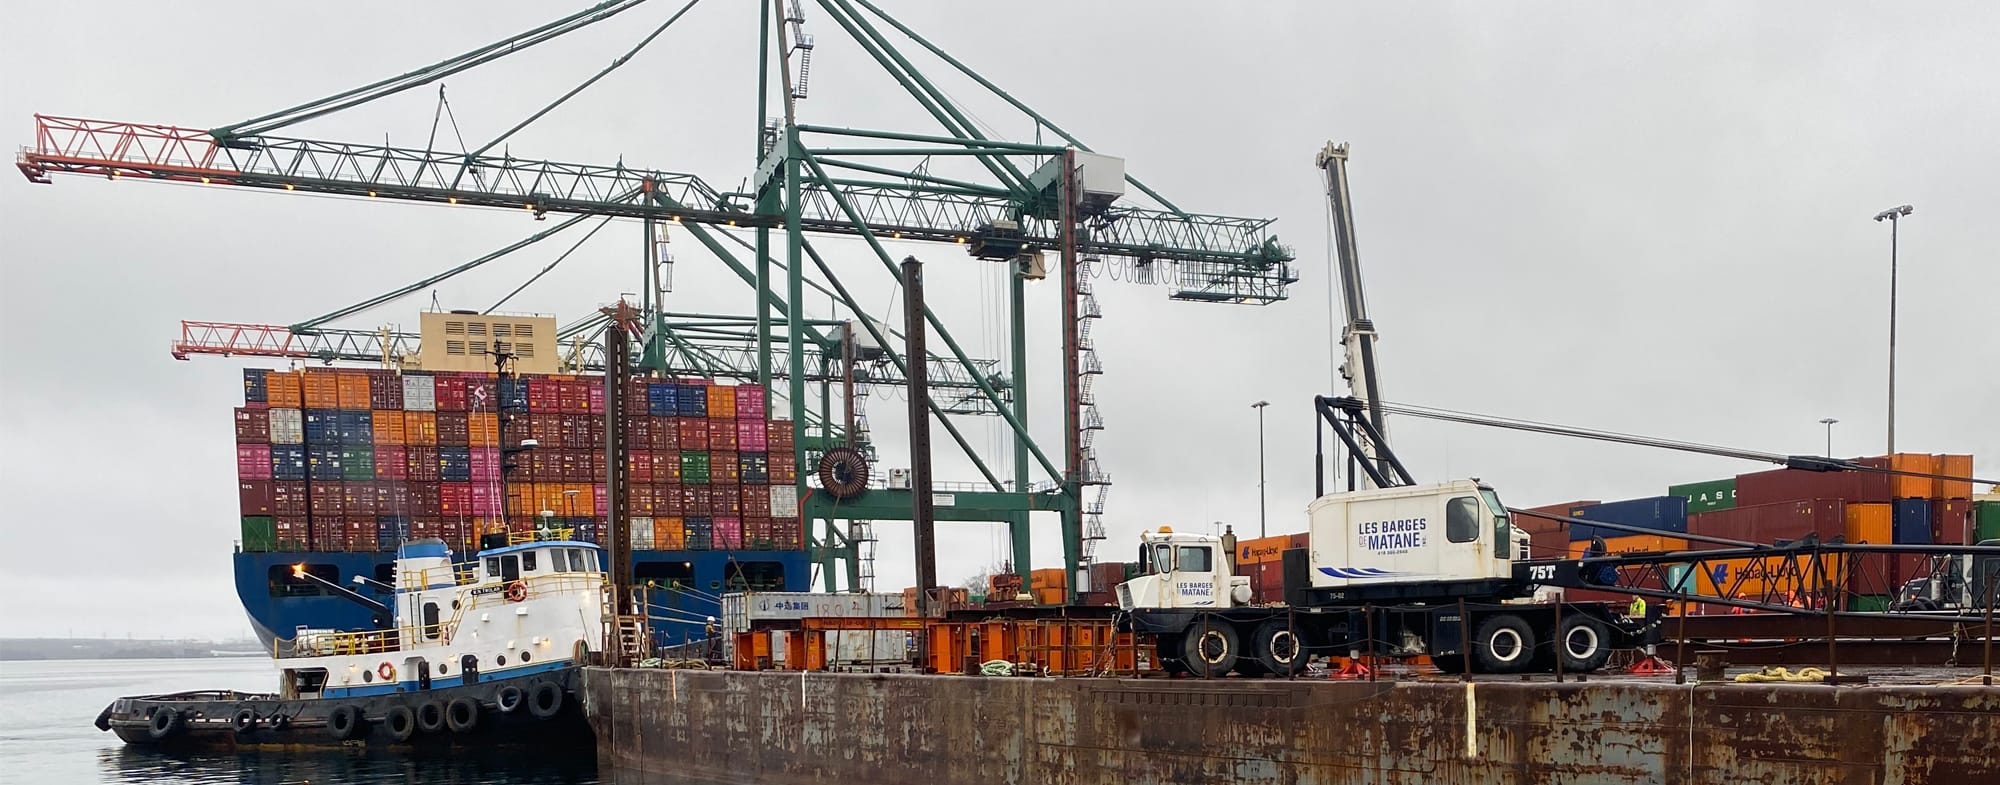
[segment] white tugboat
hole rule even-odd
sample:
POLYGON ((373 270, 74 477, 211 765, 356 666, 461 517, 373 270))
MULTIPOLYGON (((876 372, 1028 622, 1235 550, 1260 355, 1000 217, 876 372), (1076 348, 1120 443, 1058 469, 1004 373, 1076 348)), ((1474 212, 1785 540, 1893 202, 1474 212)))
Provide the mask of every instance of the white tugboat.
MULTIPOLYGON (((483 744, 515 738, 544 744, 591 740, 578 700, 579 672, 613 634, 607 607, 609 584, 598 545, 565 539, 506 543, 503 538, 491 541, 475 561, 454 567, 451 551, 439 540, 406 541, 397 551, 393 606, 385 606, 339 587, 334 588, 380 610, 381 629, 362 631, 300 631, 290 642, 280 641, 272 653, 283 672, 277 694, 210 691, 120 698, 100 714, 96 724, 131 744, 165 747, 236 747, 269 744, 483 744)), ((643 629, 630 636, 643 641, 643 629)))

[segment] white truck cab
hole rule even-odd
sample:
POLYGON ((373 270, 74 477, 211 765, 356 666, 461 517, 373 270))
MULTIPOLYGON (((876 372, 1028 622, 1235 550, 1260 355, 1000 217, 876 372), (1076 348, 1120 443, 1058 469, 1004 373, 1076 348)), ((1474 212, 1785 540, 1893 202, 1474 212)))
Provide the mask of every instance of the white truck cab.
POLYGON ((1139 559, 1142 575, 1119 585, 1117 590, 1119 606, 1126 610, 1137 608, 1179 608, 1224 609, 1248 604, 1252 597, 1249 578, 1233 575, 1229 558, 1220 538, 1208 535, 1177 533, 1164 525, 1156 532, 1142 532, 1139 559))

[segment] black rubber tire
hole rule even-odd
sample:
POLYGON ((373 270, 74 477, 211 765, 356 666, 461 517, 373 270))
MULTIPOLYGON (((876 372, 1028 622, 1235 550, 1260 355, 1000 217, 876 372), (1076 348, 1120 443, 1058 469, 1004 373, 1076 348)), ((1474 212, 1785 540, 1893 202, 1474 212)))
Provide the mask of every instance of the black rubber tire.
POLYGON ((279 731, 283 731, 289 728, 291 721, 291 717, 287 715, 279 713, 275 713, 266 718, 273 730, 279 731))
POLYGON ((354 705, 342 705, 334 708, 327 719, 328 727, 337 740, 346 741, 361 737, 366 731, 366 720, 362 715, 360 708, 354 705))
POLYGON ((1240 639, 1233 625, 1219 618, 1206 618, 1191 624, 1185 635, 1182 648, 1182 660, 1192 674, 1205 678, 1220 678, 1233 670, 1242 653, 1240 639))
POLYGON ((1482 621, 1476 629, 1471 651, 1475 672, 1508 674, 1525 672, 1531 667, 1536 647, 1536 637, 1532 627, 1517 614, 1496 614, 1482 621))
POLYGON ((254 709, 245 707, 238 709, 231 717, 231 729, 238 735, 245 735, 254 731, 258 726, 258 718, 254 709))
POLYGON ((418 706, 415 713, 416 723, 419 730, 427 734, 441 732, 446 726, 445 708, 442 701, 436 700, 431 700, 418 706))
POLYGON ((171 707, 160 707, 155 710, 150 719, 148 732, 150 737, 155 740, 164 740, 177 735, 185 729, 185 720, 179 711, 171 707))
POLYGON ((1576 615, 1565 617, 1554 642, 1564 670, 1570 673, 1586 673, 1596 671, 1604 667, 1612 654, 1609 628, 1601 621, 1590 616, 1576 615))
POLYGON ((525 701, 525 694, 519 687, 511 685, 501 686, 496 693, 495 702, 497 710, 503 714, 512 714, 519 710, 525 701))
POLYGON ((396 705, 387 710, 383 720, 385 728, 389 733, 394 741, 401 742, 408 741, 417 731, 417 726, 415 713, 408 705, 396 705))
POLYGON ((529 692, 527 704, 530 712, 536 719, 545 720, 552 719, 560 713, 564 700, 563 691, 556 683, 543 681, 533 686, 529 692))
POLYGON ((1272 619, 1259 626, 1254 634, 1252 643, 1256 658, 1262 668, 1267 672, 1281 676, 1295 676, 1305 671, 1311 658, 1309 647, 1305 641, 1286 619, 1272 619))
POLYGON ((473 732, 479 725, 482 708, 477 700, 466 697, 460 697, 452 700, 445 710, 447 724, 452 732, 464 734, 473 732))

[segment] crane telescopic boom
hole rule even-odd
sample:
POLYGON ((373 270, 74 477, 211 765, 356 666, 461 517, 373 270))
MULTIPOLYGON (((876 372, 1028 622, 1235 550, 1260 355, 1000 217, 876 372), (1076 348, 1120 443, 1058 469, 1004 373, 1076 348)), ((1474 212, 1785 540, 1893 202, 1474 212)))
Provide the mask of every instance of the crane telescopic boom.
MULTIPOLYGON (((1377 334, 1367 311, 1347 177, 1348 145, 1329 142, 1316 156, 1316 164, 1323 171, 1343 306, 1346 320, 1342 330, 1343 358, 1339 371, 1348 384, 1351 396, 1365 403, 1367 419, 1382 443, 1387 440, 1375 347, 1377 334)), ((1383 470, 1387 470, 1376 440, 1359 434, 1360 440, 1359 459, 1383 470)))

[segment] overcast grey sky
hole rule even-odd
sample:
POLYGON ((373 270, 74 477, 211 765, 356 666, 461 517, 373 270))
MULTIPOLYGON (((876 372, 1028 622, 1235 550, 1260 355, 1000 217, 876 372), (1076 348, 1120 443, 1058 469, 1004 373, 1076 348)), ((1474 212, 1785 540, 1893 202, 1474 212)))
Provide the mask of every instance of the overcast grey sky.
MULTIPOLYGON (((1982 476, 2000 474, 1999 212, 1999 10, 1986 3, 1869 4, 929 3, 884 1, 891 11, 1192 211, 1278 218, 1278 236, 1297 248, 1303 279, 1289 301, 1265 307, 1170 303, 1163 288, 1101 280, 1101 461, 1116 478, 1102 553, 1121 559, 1139 528, 1224 521, 1254 531, 1257 516, 1255 401, 1268 398, 1271 530, 1300 531, 1312 488, 1310 397, 1328 390, 1325 211, 1312 155, 1330 138, 1353 143, 1353 199, 1389 399, 1781 452, 1818 452, 1822 417, 1837 417, 1835 453, 1876 454, 1883 448, 1889 228, 1867 219, 1891 204, 1916 204, 1902 239, 1898 444, 1906 450, 1976 452, 1982 476)), ((240 399, 237 360, 172 361, 166 350, 181 318, 288 323, 362 299, 543 229, 522 214, 71 178, 43 187, 15 177, 0 185, 0 482, 16 557, 0 561, 0 634, 246 634, 227 557, 237 529, 229 411, 240 399)), ((570 3, 105 3, 19 4, 0 61, 0 138, 27 145, 35 112, 211 128, 395 74, 545 21, 570 3)), ((686 170, 731 188, 752 170, 755 4, 707 0, 631 65, 509 143, 515 155, 686 170)), ((1657 495, 1666 485, 1760 469, 1756 464, 1404 419, 1392 422, 1396 445, 1422 479, 1480 475, 1516 505, 1657 495)), ((663 3, 446 82, 457 121, 475 146, 600 67, 676 7, 663 3)), ((929 132, 936 127, 818 11, 807 10, 818 43, 805 121, 929 132)), ((568 318, 636 287, 636 227, 618 227, 514 304, 568 318)), ((999 272, 953 248, 916 248, 931 264, 932 299, 967 345, 1001 356, 999 272)), ((422 144, 436 102, 432 87, 286 131, 313 138, 422 144)), ((1055 283, 1035 284, 1033 397, 1042 441, 1059 445, 1055 283)), ((681 244, 676 304, 690 310, 748 312, 750 294, 690 243, 681 244)), ((446 307, 484 307, 554 256, 545 249, 437 287, 446 307)), ((891 281, 860 244, 824 242, 876 318, 891 314, 891 281)), ((940 572, 953 579, 997 559, 998 526, 946 526, 940 572)), ((885 524, 877 570, 885 590, 911 583, 906 527, 885 524)), ((886 464, 907 465, 899 398, 869 402, 886 464)), ((960 80, 945 84, 998 133, 1020 137, 1032 128, 960 80)), ((413 325, 426 295, 351 318, 347 326, 413 325)), ((1052 519, 1037 540, 1036 566, 1059 564, 1052 519)), ((994 422, 967 422, 984 445, 1000 443, 994 422)), ((974 479, 963 460, 946 459, 945 479, 974 479)))

